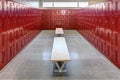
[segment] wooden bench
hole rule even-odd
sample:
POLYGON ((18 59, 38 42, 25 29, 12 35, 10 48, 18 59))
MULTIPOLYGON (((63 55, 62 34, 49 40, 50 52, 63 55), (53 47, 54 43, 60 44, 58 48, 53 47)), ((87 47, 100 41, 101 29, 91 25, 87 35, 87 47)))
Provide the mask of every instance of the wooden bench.
POLYGON ((54 39, 53 46, 52 50, 51 61, 54 62, 57 69, 53 71, 56 72, 60 72, 58 73, 62 72, 66 72, 66 69, 63 70, 64 66, 65 66, 65 62, 69 61, 70 59, 69 53, 66 42, 64 37, 55 37, 54 39))
POLYGON ((57 35, 63 35, 64 33, 63 29, 61 28, 56 28, 55 33, 57 35))

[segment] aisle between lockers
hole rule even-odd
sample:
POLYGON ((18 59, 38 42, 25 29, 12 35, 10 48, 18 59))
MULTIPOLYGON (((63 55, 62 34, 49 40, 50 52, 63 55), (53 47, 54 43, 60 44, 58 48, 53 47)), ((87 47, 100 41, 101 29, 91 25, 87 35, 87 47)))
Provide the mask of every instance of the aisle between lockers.
POLYGON ((65 36, 70 54, 72 60, 71 61, 67 63, 67 67, 68 71, 67 75, 66 75, 62 77, 55 77, 52 72, 53 66, 52 62, 49 61, 51 54, 54 36, 54 31, 52 30, 43 30, 37 37, 12 60, 5 68, 0 71, 0 80, 6 80, 4 79, 15 80, 13 79, 20 80, 24 80, 22 79, 29 80, 37 79, 46 80, 56 80, 60 79, 65 80, 74 80, 72 79, 80 80, 84 80, 82 79, 89 80, 120 80, 120 70, 117 68, 109 61, 99 52, 80 35, 77 31, 73 30, 69 30, 65 31, 65 36))

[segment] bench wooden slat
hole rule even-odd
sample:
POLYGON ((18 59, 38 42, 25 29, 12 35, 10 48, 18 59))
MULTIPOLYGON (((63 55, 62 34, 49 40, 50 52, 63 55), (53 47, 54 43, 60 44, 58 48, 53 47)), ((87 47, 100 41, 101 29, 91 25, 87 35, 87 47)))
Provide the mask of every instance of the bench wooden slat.
POLYGON ((51 59, 53 61, 66 61, 70 60, 69 52, 67 46, 66 42, 64 37, 55 37, 54 40, 52 52, 51 59))

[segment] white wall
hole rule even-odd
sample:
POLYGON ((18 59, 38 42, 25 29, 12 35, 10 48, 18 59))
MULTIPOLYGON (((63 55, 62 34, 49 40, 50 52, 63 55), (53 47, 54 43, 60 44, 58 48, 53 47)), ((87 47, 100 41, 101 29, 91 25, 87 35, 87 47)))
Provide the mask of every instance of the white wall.
POLYGON ((39 8, 39 0, 13 0, 19 2, 20 2, 33 7, 38 8, 39 8))

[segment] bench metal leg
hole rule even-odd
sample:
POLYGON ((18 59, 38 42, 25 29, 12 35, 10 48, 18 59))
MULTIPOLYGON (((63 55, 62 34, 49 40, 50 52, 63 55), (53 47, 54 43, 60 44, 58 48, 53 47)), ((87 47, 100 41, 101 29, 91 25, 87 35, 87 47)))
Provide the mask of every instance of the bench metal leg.
POLYGON ((55 62, 55 65, 57 69, 54 70, 54 72, 60 72, 58 73, 65 72, 68 70, 62 68, 66 67, 65 66, 65 62, 61 62, 61 65, 59 62, 55 62))

